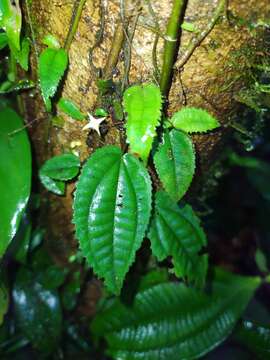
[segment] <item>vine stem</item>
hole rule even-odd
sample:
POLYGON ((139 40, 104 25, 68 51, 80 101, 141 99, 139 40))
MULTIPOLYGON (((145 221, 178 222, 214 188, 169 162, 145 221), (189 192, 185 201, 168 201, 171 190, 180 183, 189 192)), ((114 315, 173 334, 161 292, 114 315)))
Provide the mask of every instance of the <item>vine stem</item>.
POLYGON ((187 48, 181 57, 176 61, 175 66, 175 67, 179 69, 183 67, 189 59, 195 50, 201 43, 211 31, 214 27, 216 23, 219 18, 222 11, 226 8, 227 2, 229 0, 220 0, 214 13, 213 16, 205 28, 198 36, 193 38, 188 45, 187 48))
POLYGON ((167 97, 171 86, 171 81, 173 73, 173 66, 176 59, 177 54, 179 47, 179 39, 181 28, 181 23, 184 13, 186 6, 186 0, 174 0, 171 14, 167 25, 166 34, 166 38, 164 46, 163 64, 162 67, 160 83, 160 88, 163 96, 167 97))
POLYGON ((66 40, 65 39, 64 49, 68 52, 70 48, 71 44, 76 33, 81 16, 84 5, 86 1, 87 0, 77 0, 74 5, 73 11, 72 14, 72 18, 68 33, 66 40))

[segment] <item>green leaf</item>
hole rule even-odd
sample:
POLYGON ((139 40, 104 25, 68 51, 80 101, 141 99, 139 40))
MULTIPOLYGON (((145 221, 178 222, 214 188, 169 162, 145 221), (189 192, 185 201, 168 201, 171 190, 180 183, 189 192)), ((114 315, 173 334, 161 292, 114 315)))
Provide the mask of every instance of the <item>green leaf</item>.
POLYGON ((77 120, 79 120, 81 121, 85 119, 86 115, 83 114, 80 110, 72 101, 67 99, 61 98, 58 104, 59 109, 63 111, 64 113, 77 120))
POLYGON ((0 94, 6 94, 14 92, 18 92, 23 90, 27 90, 32 88, 34 87, 34 83, 30 80, 26 79, 22 79, 15 83, 14 83, 7 81, 1 84, 0 87, 0 94))
POLYGON ((6 108, 0 111, 0 152, 1 156, 0 161, 0 216, 1 220, 0 233, 0 257, 2 257, 9 243, 10 243, 16 232, 28 201, 31 184, 31 154, 30 145, 24 125, 23 121, 12 109, 6 108))
POLYGON ((111 292, 118 294, 121 289, 124 278, 135 257, 135 253, 140 246, 144 236, 149 219, 151 207, 151 183, 148 173, 139 160, 129 154, 122 155, 121 150, 114 146, 106 146, 96 151, 89 159, 84 166, 77 185, 74 202, 74 221, 76 228, 76 235, 79 240, 82 251, 97 275, 105 278, 105 283, 111 292))
POLYGON ((13 53, 16 60, 25 71, 28 71, 29 56, 30 48, 30 42, 28 38, 24 38, 22 41, 22 45, 20 50, 16 49, 13 45, 10 45, 10 48, 13 53))
POLYGON ((195 171, 195 153, 192 141, 189 136, 182 132, 175 130, 165 133, 163 137, 163 141, 154 156, 154 164, 160 179, 165 189, 172 198, 177 201, 183 197, 190 185, 195 171))
POLYGON ((40 172, 42 176, 46 176, 51 178, 55 180, 67 181, 73 179, 78 174, 80 166, 80 159, 73 154, 69 153, 70 154, 64 154, 55 156, 46 161, 41 168, 40 172))
POLYGON ((60 44, 57 38, 54 36, 50 34, 47 35, 43 38, 42 43, 46 45, 50 48, 55 49, 60 49, 60 44))
POLYGON ((61 307, 58 294, 56 291, 46 289, 38 282, 34 279, 34 273, 24 268, 20 268, 15 284, 13 292, 13 298, 15 310, 15 315, 19 326, 25 337, 32 343, 33 347, 38 349, 46 353, 49 353, 55 349, 58 344, 62 328, 62 318, 61 307))
POLYGON ((174 360, 199 358, 216 347, 229 336, 260 282, 259 278, 245 277, 229 274, 225 274, 218 269, 214 275, 214 281, 211 285, 212 295, 207 295, 183 284, 171 283, 164 283, 155 285, 137 293, 132 307, 127 307, 121 303, 119 298, 109 301, 97 315, 92 325, 92 331, 99 336, 104 336, 109 346, 108 354, 115 359, 128 360, 139 360, 143 359, 152 360, 167 359, 174 360))
POLYGON ((0 35, 0 50, 4 48, 8 43, 8 39, 6 34, 5 32, 1 32, 0 35))
POLYGON ((10 0, 0 0, 0 28, 3 28, 6 32, 10 45, 16 49, 20 51, 20 35, 22 19, 20 7, 19 0, 12 1, 10 0), (16 2, 13 6, 12 2, 16 2))
POLYGON ((161 114, 161 109, 162 101, 159 87, 153 84, 142 84, 133 86, 127 89, 124 94, 123 101, 124 109, 127 114, 127 121, 126 126, 127 136, 127 140, 130 145, 130 152, 139 156, 146 164, 152 145, 153 139, 156 134, 156 127, 158 126, 161 114))
POLYGON ((256 359, 270 359, 270 327, 257 324, 250 321, 243 321, 238 327, 236 331, 235 338, 239 341, 249 349, 256 355, 256 359))
POLYGON ((180 130, 184 131, 188 133, 199 132, 206 132, 214 129, 220 126, 219 125, 218 121, 211 115, 206 111, 202 109, 189 107, 191 108, 187 107, 182 109, 174 114, 170 121, 173 127, 180 130))
POLYGON ((47 111, 51 111, 51 103, 50 98, 52 98, 55 94, 60 81, 63 76, 68 64, 68 55, 64 49, 58 49, 46 48, 41 54, 39 58, 38 68, 38 72, 42 94, 46 107, 47 111))
POLYGON ((163 190, 156 193, 155 212, 154 216, 152 220, 148 236, 149 236, 153 253, 160 261, 164 260, 167 256, 172 256, 173 263, 176 276, 181 277, 186 277, 190 282, 194 282, 199 285, 203 285, 207 271, 208 260, 206 255, 198 255, 201 250, 207 243, 206 237, 198 219, 189 205, 179 208, 163 190))
POLYGON ((40 171, 39 173, 39 177, 41 182, 46 189, 51 192, 57 195, 64 195, 65 193, 65 182, 57 180, 55 180, 45 175, 40 171))

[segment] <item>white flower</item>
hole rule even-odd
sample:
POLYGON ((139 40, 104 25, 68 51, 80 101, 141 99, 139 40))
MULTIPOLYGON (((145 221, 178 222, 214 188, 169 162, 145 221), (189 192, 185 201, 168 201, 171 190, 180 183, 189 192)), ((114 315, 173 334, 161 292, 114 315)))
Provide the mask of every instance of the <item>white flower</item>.
POLYGON ((90 113, 88 113, 88 117, 89 121, 87 125, 84 126, 82 130, 86 130, 91 129, 95 130, 99 135, 100 137, 100 132, 99 128, 101 123, 106 119, 106 117, 98 118, 93 117, 90 113))

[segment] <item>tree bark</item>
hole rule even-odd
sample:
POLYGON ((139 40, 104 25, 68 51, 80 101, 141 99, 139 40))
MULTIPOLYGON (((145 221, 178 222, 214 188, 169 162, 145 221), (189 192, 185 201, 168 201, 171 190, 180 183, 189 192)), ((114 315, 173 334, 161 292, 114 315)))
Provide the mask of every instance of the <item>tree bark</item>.
MULTIPOLYGON (((148 0, 136 1, 118 1, 86 0, 80 21, 69 51, 69 67, 61 89, 58 94, 73 101, 84 112, 92 111, 101 104, 102 99, 97 94, 98 67, 103 69, 103 78, 111 78, 122 85, 151 81, 157 81, 157 68, 162 69, 164 38, 166 31, 166 25, 170 16, 173 1, 161 0, 156 2, 148 0), (155 53, 152 46, 157 40, 156 54, 157 64, 155 64, 155 53)), ((230 0, 226 11, 221 12, 214 27, 200 44, 194 50, 182 65, 174 69, 169 98, 168 115, 186 105, 204 108, 217 117, 222 125, 220 129, 208 135, 196 135, 194 138, 199 155, 198 173, 204 173, 219 153, 219 148, 228 132, 227 124, 237 111, 237 102, 235 98, 240 89, 249 82, 252 65, 267 52, 263 45, 264 29, 259 27, 251 31, 246 24, 270 17, 270 0, 230 0)), ((77 151, 82 161, 96 148, 105 144, 121 144, 122 133, 113 124, 113 118, 109 117, 109 130, 104 139, 94 135, 89 138, 87 132, 81 130, 84 124, 73 120, 56 109, 57 114, 64 118, 63 128, 51 127, 40 96, 37 91, 35 99, 25 99, 25 108, 28 121, 38 119, 31 128, 31 136, 38 166, 48 157, 66 151, 77 151)), ((26 22, 32 26, 36 46, 31 58, 31 70, 33 79, 37 79, 37 67, 36 54, 42 50, 42 38, 49 33, 57 37, 64 47, 72 18, 73 2, 61 0, 32 0, 31 5, 24 8, 26 22)), ((47 214, 48 228, 50 232, 48 239, 49 248, 58 262, 65 263, 68 257, 76 248, 73 226, 71 222, 73 184, 69 184, 65 198, 51 195, 47 214)), ((177 64, 182 61, 191 39, 203 32, 210 23, 218 4, 216 0, 203 1, 197 0, 188 0, 183 20, 192 23, 199 33, 182 31, 177 64)))

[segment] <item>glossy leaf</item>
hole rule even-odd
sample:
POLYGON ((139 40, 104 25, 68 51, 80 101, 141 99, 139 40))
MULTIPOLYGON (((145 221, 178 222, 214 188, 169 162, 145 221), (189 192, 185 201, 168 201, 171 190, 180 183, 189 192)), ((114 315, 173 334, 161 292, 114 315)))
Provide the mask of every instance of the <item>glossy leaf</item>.
POLYGON ((79 240, 82 251, 97 275, 105 278, 105 283, 111 292, 119 294, 124 278, 130 266, 134 260, 135 254, 143 239, 149 219, 151 207, 151 185, 149 176, 145 168, 136 158, 129 154, 122 155, 121 150, 114 146, 106 146, 96 151, 89 159, 84 166, 77 185, 74 202, 74 221, 76 228, 76 235, 79 240))
POLYGON ((217 270, 214 275, 214 281, 211 285, 212 293, 208 295, 182 284, 172 283, 164 283, 155 285, 137 293, 132 307, 127 307, 121 303, 119 298, 107 302, 103 308, 96 317, 92 325, 92 331, 99 336, 104 336, 108 344, 108 352, 114 359, 129 360, 139 360, 144 359, 151 360, 168 359, 173 360, 186 359, 195 359, 199 358, 216 347, 228 337, 260 282, 259 278, 244 277, 222 272, 217 270))
POLYGON ((40 173, 55 180, 60 180, 65 181, 70 180, 78 175, 80 164, 80 160, 76 155, 69 153, 71 154, 64 154, 55 156, 46 161, 40 170, 40 173))
POLYGON ((171 197, 173 199, 177 201, 182 198, 190 186, 195 170, 195 152, 192 141, 188 135, 180 131, 174 130, 164 134, 162 142, 154 156, 154 162, 156 170, 165 189, 171 197))
POLYGON ((68 57, 66 51, 63 49, 58 49, 46 48, 41 54, 39 59, 38 68, 38 72, 42 94, 47 110, 51 112, 51 103, 50 98, 52 98, 55 94, 60 81, 63 76, 68 64, 68 57))
POLYGON ((189 205, 180 208, 175 202, 173 202, 165 192, 161 191, 156 193, 155 213, 151 223, 150 230, 148 235, 151 242, 151 247, 154 255, 161 261, 171 255, 175 273, 178 277, 184 277, 191 281, 199 285, 203 284, 206 276, 208 260, 206 255, 198 255, 204 245, 206 247, 207 240, 199 220, 189 205))
POLYGON ((197 108, 191 108, 187 107, 182 109, 174 114, 170 121, 173 126, 177 129, 184 131, 188 133, 201 132, 206 132, 214 129, 220 126, 217 120, 205 110, 197 108))
POLYGON ((155 84, 144 84, 132 86, 125 91, 123 99, 124 110, 127 114, 126 133, 127 131, 127 140, 130 145, 130 152, 139 156, 146 164, 152 145, 153 139, 156 134, 156 127, 158 126, 161 114, 161 107, 162 103, 160 89, 155 84))
POLYGON ((239 341, 249 349, 256 355, 256 359, 270 359, 270 326, 261 325, 254 323, 250 321, 243 321, 238 327, 236 331, 235 338, 239 341))
POLYGON ((28 270, 20 267, 13 291, 13 298, 15 309, 15 315, 19 326, 25 337, 32 343, 33 347, 47 353, 51 352, 57 345, 60 337, 62 324, 62 316, 60 303, 58 293, 53 290, 47 290, 38 282, 34 278, 34 274, 28 270))
POLYGON ((19 0, 12 1, 10 0, 0 0, 0 28, 4 29, 6 33, 9 40, 9 44, 16 49, 20 51, 20 35, 22 19, 20 7, 19 0))
POLYGON ((39 173, 39 178, 44 187, 49 191, 57 195, 64 195, 65 193, 65 182, 57 180, 55 180, 43 174, 41 170, 39 173))
POLYGON ((16 232, 28 201, 31 184, 31 154, 29 140, 22 120, 12 109, 6 108, 0 111, 0 152, 1 156, 0 161, 0 217, 1 221, 0 232, 0 257, 2 257, 9 243, 10 243, 16 232))
POLYGON ((73 118, 81 121, 85 119, 86 115, 83 114, 77 106, 72 101, 67 99, 61 98, 58 104, 59 109, 61 110, 68 115, 73 118))

